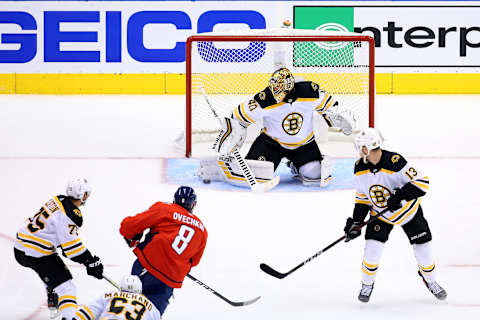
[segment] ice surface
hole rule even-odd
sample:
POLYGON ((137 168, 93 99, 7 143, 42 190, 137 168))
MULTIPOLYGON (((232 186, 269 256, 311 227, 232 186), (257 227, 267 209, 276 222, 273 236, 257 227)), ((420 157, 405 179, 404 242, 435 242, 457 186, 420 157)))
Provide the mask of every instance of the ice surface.
MULTIPOLYGON (((218 190, 209 185, 196 185, 198 204, 195 212, 203 221, 209 232, 208 244, 201 264, 191 271, 194 276, 232 300, 246 300, 261 294, 262 299, 252 306, 236 308, 230 306, 200 286, 186 278, 183 288, 175 291, 175 298, 165 313, 165 319, 385 319, 478 319, 480 315, 480 235, 478 231, 480 199, 477 187, 480 176, 479 96, 443 95, 377 96, 377 124, 387 138, 390 149, 401 152, 429 176, 432 187, 422 203, 432 231, 439 283, 448 291, 447 302, 436 301, 427 290, 416 273, 416 264, 411 247, 400 228, 395 228, 385 248, 371 301, 364 305, 356 299, 360 285, 360 271, 364 239, 341 243, 283 280, 272 278, 261 271, 258 266, 262 261, 284 273, 341 236, 345 220, 353 208, 353 189, 348 186, 327 191, 296 192, 294 186, 259 195, 236 189, 218 190)), ((0 229, 0 246, 5 258, 0 265, 1 319, 18 320, 48 319, 48 312, 41 306, 46 299, 42 283, 34 273, 17 265, 13 257, 12 240, 18 227, 50 197, 63 192, 66 180, 71 176, 86 176, 93 186, 93 193, 83 210, 85 223, 81 230, 81 237, 91 251, 101 257, 105 265, 105 273, 116 280, 129 271, 134 258, 118 233, 121 218, 140 212, 156 201, 170 201, 182 178, 172 179, 170 162, 183 157, 173 146, 173 141, 184 127, 184 96, 64 96, 0 95, 0 193, 3 205, 0 229)), ((112 288, 108 282, 88 277, 83 267, 69 262, 78 290, 78 299, 81 304, 112 288)), ((346 146, 347 158, 354 157, 353 146, 346 146)))

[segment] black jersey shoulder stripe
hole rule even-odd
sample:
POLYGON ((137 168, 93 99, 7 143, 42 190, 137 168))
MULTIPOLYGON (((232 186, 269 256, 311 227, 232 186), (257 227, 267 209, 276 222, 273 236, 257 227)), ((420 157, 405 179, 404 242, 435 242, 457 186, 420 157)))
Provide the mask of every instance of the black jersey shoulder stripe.
POLYGON ((364 171, 369 169, 368 165, 364 163, 363 159, 359 158, 355 163, 354 169, 354 173, 356 173, 360 171, 364 171))
POLYGON ((72 203, 71 199, 69 197, 62 195, 57 196, 57 197, 63 206, 66 215, 79 227, 81 227, 83 223, 83 217, 82 217, 80 209, 72 203))
POLYGON ((407 162, 405 158, 399 154, 397 153, 385 150, 382 149, 382 154, 380 162, 377 166, 381 166, 380 167, 390 171, 397 172, 401 170, 406 166, 407 162))
POLYGON ((260 106, 263 109, 272 105, 277 104, 277 102, 273 96, 270 89, 267 87, 262 91, 255 94, 254 99, 260 106))
POLYGON ((319 86, 315 82, 309 81, 299 81, 301 82, 296 82, 294 86, 294 93, 297 98, 319 98, 319 86))

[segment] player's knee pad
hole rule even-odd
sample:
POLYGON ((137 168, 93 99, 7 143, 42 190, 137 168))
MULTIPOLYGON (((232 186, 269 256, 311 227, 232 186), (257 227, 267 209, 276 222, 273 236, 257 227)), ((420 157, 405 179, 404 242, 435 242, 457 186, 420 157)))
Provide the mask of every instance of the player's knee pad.
POLYGON ((58 296, 58 308, 62 314, 65 318, 73 317, 77 308, 76 286, 74 284, 71 280, 69 280, 59 285, 54 288, 54 292, 56 292, 58 296))

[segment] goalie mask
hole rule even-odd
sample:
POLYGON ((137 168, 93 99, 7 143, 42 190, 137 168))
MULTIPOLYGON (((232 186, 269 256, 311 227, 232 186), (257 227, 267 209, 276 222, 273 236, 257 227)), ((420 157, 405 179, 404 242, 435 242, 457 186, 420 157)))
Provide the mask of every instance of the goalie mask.
POLYGON ((377 129, 373 128, 366 128, 361 131, 355 138, 354 143, 357 151, 363 158, 364 162, 366 162, 366 157, 369 155, 370 151, 375 149, 380 148, 384 140, 383 136, 381 134, 377 129), (362 150, 364 146, 367 150, 366 155, 362 150))
POLYGON ((269 81, 269 88, 278 104, 280 102, 285 98, 285 96, 293 90, 294 86, 294 77, 288 68, 280 68, 273 73, 269 81))

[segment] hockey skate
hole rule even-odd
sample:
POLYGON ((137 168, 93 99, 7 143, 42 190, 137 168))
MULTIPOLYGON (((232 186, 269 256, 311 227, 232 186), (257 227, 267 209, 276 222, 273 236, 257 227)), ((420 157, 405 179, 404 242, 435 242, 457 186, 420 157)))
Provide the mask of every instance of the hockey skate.
POLYGON ((427 288, 437 299, 441 300, 445 300, 447 296, 447 294, 446 292, 436 281, 432 282, 427 282, 419 270, 418 273, 427 288))
POLYGON ((358 296, 358 299, 362 302, 366 303, 369 301, 371 293, 372 293, 374 284, 368 285, 362 283, 362 287, 358 296))
POLYGON ((51 289, 47 289, 47 306, 50 312, 50 319, 55 319, 59 317, 60 316, 60 312, 58 308, 58 298, 59 300, 58 294, 51 289))

